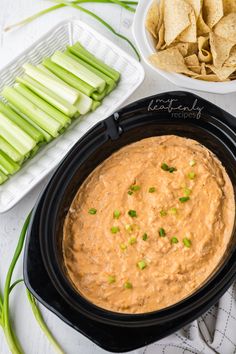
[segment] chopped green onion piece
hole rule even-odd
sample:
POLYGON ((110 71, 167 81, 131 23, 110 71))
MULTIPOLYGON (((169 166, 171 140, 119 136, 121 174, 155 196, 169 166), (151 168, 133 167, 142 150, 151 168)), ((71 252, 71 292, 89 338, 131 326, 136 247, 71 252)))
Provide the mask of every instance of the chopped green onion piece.
POLYGON ((128 241, 129 244, 132 245, 136 243, 137 241, 136 237, 131 237, 128 241))
POLYGON ((111 284, 115 282, 116 282, 116 277, 112 275, 109 275, 108 278, 108 283, 111 284))
POLYGON ((111 226, 111 232, 114 234, 118 233, 120 230, 121 229, 117 226, 113 226, 112 228, 111 226))
POLYGON ((160 214, 162 217, 167 215, 167 212, 164 210, 162 210, 161 209, 160 214))
POLYGON ((144 233, 142 237, 143 241, 146 241, 148 237, 147 233, 144 233))
POLYGON ((97 213, 97 209, 93 208, 89 209, 88 213, 92 215, 95 215, 97 213))
POLYGON ((170 173, 173 173, 174 172, 178 170, 174 167, 170 167, 169 170, 170 173))
POLYGON ((191 172, 188 174, 188 178, 192 180, 196 177, 196 176, 195 172, 191 172))
POLYGON ((136 191, 140 190, 141 187, 138 185, 132 185, 130 188, 131 191, 136 191))
POLYGON ((128 213, 129 216, 133 218, 133 217, 137 217, 137 212, 134 210, 129 210, 128 213))
POLYGON ((177 238, 175 237, 174 236, 171 240, 172 245, 173 244, 177 244, 179 242, 177 238))
POLYGON ((149 189, 149 193, 154 193, 156 190, 156 188, 154 187, 150 187, 149 189))
POLYGON ((185 246, 185 247, 190 248, 191 246, 191 240, 187 238, 185 238, 184 237, 183 242, 185 246))
POLYGON ((166 163, 162 163, 161 168, 163 169, 161 170, 168 171, 169 171, 169 167, 166 163))
POLYGON ((137 263, 137 264, 140 270, 141 269, 142 270, 146 268, 147 267, 147 263, 143 260, 142 260, 137 263))
POLYGON ((162 227, 161 229, 160 227, 159 232, 160 237, 162 237, 166 236, 166 233, 164 229, 162 227))
POLYGON ((190 159, 189 164, 191 167, 195 166, 196 162, 195 160, 191 160, 190 159))
POLYGON ((128 195, 133 195, 133 192, 129 190, 128 193, 128 195))
POLYGON ((127 245, 126 245, 123 243, 120 244, 120 249, 123 251, 127 249, 127 245))
POLYGON ((187 188, 184 189, 184 194, 185 196, 189 196, 191 194, 191 190, 187 188))
POLYGON ((171 208, 169 212, 171 213, 169 214, 176 215, 177 213, 177 208, 171 208))
POLYGON ((115 210, 113 213, 113 217, 116 219, 118 219, 119 218, 121 213, 120 212, 119 210, 115 210))
POLYGON ((128 289, 132 289, 133 287, 132 283, 127 281, 127 282, 124 283, 124 288, 128 289))
POLYGON ((184 203, 188 201, 189 200, 191 199, 188 197, 182 197, 178 199, 180 200, 179 201, 182 203, 184 203))

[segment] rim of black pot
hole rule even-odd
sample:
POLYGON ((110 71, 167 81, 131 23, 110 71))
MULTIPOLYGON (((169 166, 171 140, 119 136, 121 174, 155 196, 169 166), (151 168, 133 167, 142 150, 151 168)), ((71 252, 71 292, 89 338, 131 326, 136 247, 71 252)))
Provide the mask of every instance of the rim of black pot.
MULTIPOLYGON (((54 174, 48 185, 46 190, 42 197, 43 201, 39 217, 39 236, 41 253, 45 267, 53 284, 66 301, 78 312, 98 321, 117 326, 147 326, 171 320, 187 313, 202 305, 211 298, 217 300, 217 296, 227 289, 236 276, 236 233, 234 228, 230 250, 215 272, 204 285, 191 295, 176 304, 160 310, 147 313, 135 314, 127 314, 114 312, 97 307, 78 293, 75 289, 65 273, 58 250, 57 225, 59 221, 59 212, 64 208, 64 216, 68 210, 68 206, 63 205, 63 201, 68 197, 68 189, 73 177, 93 154, 98 153, 101 146, 108 142, 112 144, 112 149, 116 150, 122 137, 129 139, 133 130, 143 128, 143 135, 151 136, 150 126, 160 129, 159 136, 164 126, 169 132, 174 123, 179 129, 175 135, 185 136, 185 127, 192 128, 191 136, 197 128, 214 140, 214 144, 219 144, 224 154, 224 158, 231 166, 225 166, 233 184, 236 196, 236 119, 232 116, 211 103, 193 94, 179 91, 181 92, 170 92, 145 98, 125 107, 110 117, 94 126, 71 150, 54 174)), ((75 187, 74 194, 70 196, 72 200, 77 190, 75 187)), ((91 171, 96 167, 91 166, 91 171)), ((194 138, 200 141, 199 137, 194 138)), ((108 152, 108 156, 112 153, 108 152)))

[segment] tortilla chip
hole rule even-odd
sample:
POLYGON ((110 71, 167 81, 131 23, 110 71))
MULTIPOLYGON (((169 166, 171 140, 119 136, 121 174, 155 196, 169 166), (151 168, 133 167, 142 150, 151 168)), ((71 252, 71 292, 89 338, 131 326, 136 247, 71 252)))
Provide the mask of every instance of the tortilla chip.
POLYGON ((229 78, 230 75, 235 72, 236 68, 236 66, 232 67, 226 67, 224 66, 221 68, 220 69, 215 67, 214 65, 209 65, 208 67, 214 72, 221 81, 224 81, 229 78))
POLYGON ((159 52, 155 54, 152 54, 149 59, 152 64, 160 69, 171 72, 182 73, 189 75, 195 75, 195 73, 191 72, 187 67, 185 64, 183 56, 177 48, 169 48, 167 49, 159 52))
POLYGON ((218 77, 218 76, 214 74, 209 74, 211 75, 198 75, 194 77, 196 79, 205 81, 214 82, 221 82, 221 81, 218 77))
POLYGON ((207 75, 205 63, 201 63, 201 75, 207 75))
POLYGON ((185 63, 188 67, 191 66, 195 66, 199 67, 200 65, 198 58, 196 54, 195 54, 185 57, 185 63))
POLYGON ((214 31, 217 35, 222 37, 228 40, 233 42, 235 45, 236 41, 236 13, 231 13, 221 19, 217 24, 214 29, 214 31))
POLYGON ((193 8, 191 12, 189 15, 190 22, 190 26, 187 27, 178 37, 180 41, 185 42, 190 42, 195 43, 197 40, 197 33, 196 18, 193 8))
POLYGON ((228 58, 230 54, 230 52, 234 44, 230 41, 219 36, 212 32, 210 34, 210 43, 213 60, 213 63, 216 68, 221 68, 224 63, 228 58))
POLYGON ((210 32, 210 28, 205 22, 202 16, 202 13, 200 13, 197 20, 197 36, 201 36, 205 34, 208 34, 210 32))
POLYGON ((189 56, 195 54, 199 53, 198 52, 198 44, 197 42, 195 43, 188 43, 188 50, 187 55, 189 56))
POLYGON ((199 75, 201 74, 201 66, 188 66, 188 69, 195 73, 199 75))
POLYGON ((223 0, 224 15, 228 15, 229 13, 236 12, 236 1, 234 0, 223 0))
POLYGON ((200 13, 202 8, 203 0, 185 0, 194 10, 196 18, 198 18, 198 17, 200 13))
POLYGON ((219 21, 224 15, 223 6, 223 1, 221 0, 204 0, 203 5, 203 18, 208 26, 211 28, 213 28, 219 21))
POLYGON ((192 8, 192 7, 183 0, 166 0, 164 4, 164 19, 165 37, 165 41, 167 45, 170 45, 191 23, 189 17, 190 12, 191 14, 192 8))
POLYGON ((210 51, 209 45, 209 41, 208 36, 206 37, 201 36, 199 37, 198 38, 198 47, 199 51, 198 53, 198 57, 201 62, 208 63, 212 61, 212 55, 210 51))
POLYGON ((146 23, 145 23, 147 30, 151 33, 154 38, 157 38, 158 28, 160 17, 159 6, 158 8, 157 0, 154 0, 154 1, 151 5, 148 11, 146 19, 146 23))
POLYGON ((165 44, 164 37, 164 24, 162 24, 160 29, 158 33, 158 41, 156 47, 157 51, 158 50, 165 44))
POLYGON ((225 62, 225 66, 235 66, 236 64, 236 46, 235 46, 231 49, 229 57, 225 62))

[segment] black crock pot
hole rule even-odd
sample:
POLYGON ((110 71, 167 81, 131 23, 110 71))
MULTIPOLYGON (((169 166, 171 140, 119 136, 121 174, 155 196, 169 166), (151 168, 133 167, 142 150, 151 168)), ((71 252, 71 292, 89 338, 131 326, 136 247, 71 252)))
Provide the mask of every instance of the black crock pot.
POLYGON ((82 183, 95 167, 117 150, 126 145, 147 137, 172 134, 195 139, 215 153, 225 167, 231 179, 236 196, 236 118, 209 102, 193 94, 185 92, 169 92, 142 99, 127 106, 118 111, 108 118, 98 123, 76 143, 56 171, 39 199, 34 211, 28 232, 24 260, 24 277, 26 285, 36 298, 63 320, 80 332, 105 349, 116 352, 123 352, 137 348, 160 339, 182 327, 199 316, 218 300, 221 295, 225 292, 236 277, 236 234, 235 225, 228 252, 216 271, 208 281, 198 290, 189 297, 174 305, 159 311, 142 314, 121 314, 99 308, 82 297, 72 286, 66 275, 62 257, 62 234, 64 219, 75 194, 82 183))

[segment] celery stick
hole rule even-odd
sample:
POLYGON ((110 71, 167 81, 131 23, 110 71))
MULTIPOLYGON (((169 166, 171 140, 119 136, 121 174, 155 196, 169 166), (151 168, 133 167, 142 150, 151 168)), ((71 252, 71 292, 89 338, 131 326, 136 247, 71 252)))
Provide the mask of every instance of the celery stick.
POLYGON ((0 168, 3 173, 7 175, 12 175, 20 169, 20 165, 10 159, 5 153, 0 151, 0 168))
POLYGON ((85 62, 72 53, 68 50, 67 51, 66 49, 65 54, 69 56, 73 59, 77 61, 81 64, 85 66, 87 69, 91 71, 105 81, 109 89, 108 88, 108 93, 109 93, 115 88, 116 84, 116 82, 108 76, 97 69, 95 68, 91 65, 85 62))
POLYGON ((44 86, 27 75, 26 75, 22 78, 23 77, 18 77, 17 76, 16 81, 22 83, 39 96, 52 105, 60 111, 71 118, 75 115, 76 111, 76 107, 70 104, 66 101, 44 86))
POLYGON ((8 178, 0 169, 0 185, 4 183, 8 178))
POLYGON ((91 96, 91 94, 95 91, 94 87, 93 87, 79 78, 69 72, 53 62, 50 58, 47 58, 43 60, 43 65, 56 75, 65 82, 71 86, 77 89, 87 95, 87 96, 91 96))
POLYGON ((13 88, 9 87, 5 87, 2 93, 5 98, 30 118, 43 129, 47 131, 48 133, 54 137, 57 137, 59 132, 62 127, 62 125, 51 117, 21 94, 13 88))
POLYGON ((110 67, 102 61, 89 52, 78 42, 77 43, 70 47, 69 48, 70 51, 77 56, 83 60, 96 68, 100 71, 112 78, 113 80, 118 81, 120 77, 120 73, 114 69, 110 67))
POLYGON ((34 126, 35 128, 41 132, 44 138, 44 139, 47 143, 51 141, 53 138, 53 137, 40 127, 26 115, 21 112, 18 108, 13 105, 14 104, 9 103, 9 105, 12 109, 13 110, 24 119, 34 126))
POLYGON ((80 97, 76 103, 76 107, 77 107, 79 113, 83 115, 89 112, 92 106, 93 100, 89 97, 86 95, 82 93, 80 93, 80 97))
POLYGON ((101 105, 101 102, 97 101, 93 101, 92 105, 91 110, 94 111, 101 105))
POLYGON ((103 99, 106 95, 107 90, 104 90, 103 93, 94 92, 91 97, 96 101, 102 101, 103 99))
POLYGON ((61 127, 66 127, 71 123, 71 119, 67 116, 62 113, 35 94, 25 86, 24 85, 20 83, 15 85, 15 89, 29 100, 38 107, 42 109, 42 110, 53 118, 63 126, 61 127))
POLYGON ((11 121, 6 116, 1 113, 0 114, 0 136, 3 138, 18 151, 24 156, 28 153, 35 147, 36 143, 32 138, 23 131, 16 125, 11 121))
POLYGON ((81 79, 86 82, 93 87, 99 92, 103 91, 105 87, 105 81, 95 74, 86 68, 86 67, 75 60, 71 58, 67 55, 58 51, 56 51, 51 58, 52 61, 70 72, 81 79))
POLYGON ((24 64, 23 67, 27 75, 34 79, 64 99, 71 104, 75 103, 79 97, 79 92, 67 84, 66 83, 62 83, 58 80, 53 79, 52 77, 47 75, 40 69, 30 64, 24 64))
POLYGON ((0 151, 2 151, 8 156, 15 162, 18 162, 20 164, 23 162, 24 158, 24 156, 19 153, 14 147, 9 144, 6 140, 1 137, 0 138, 0 151))
POLYGON ((0 112, 1 112, 6 116, 14 123, 17 125, 36 141, 37 143, 41 141, 43 141, 44 138, 41 132, 38 130, 28 122, 26 121, 15 112, 7 105, 3 104, 0 100, 0 112))

